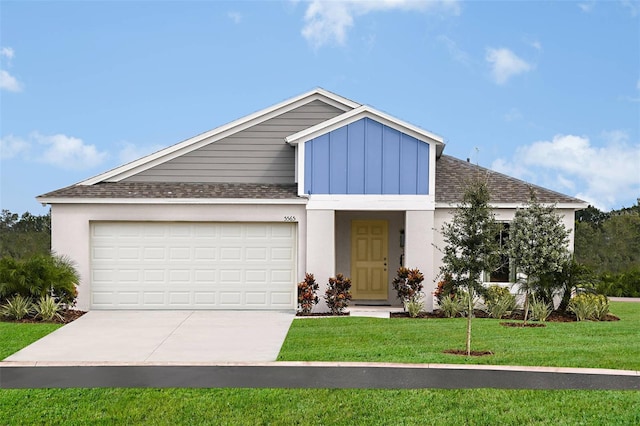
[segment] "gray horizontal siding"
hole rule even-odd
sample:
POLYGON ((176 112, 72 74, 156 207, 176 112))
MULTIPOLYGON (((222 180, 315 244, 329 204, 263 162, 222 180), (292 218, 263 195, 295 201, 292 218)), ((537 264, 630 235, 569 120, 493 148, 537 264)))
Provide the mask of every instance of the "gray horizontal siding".
POLYGON ((273 184, 294 182, 295 162, 295 149, 284 142, 285 137, 343 113, 343 111, 317 100, 271 119, 245 130, 147 170, 124 180, 131 182, 183 182, 224 183, 260 183, 273 184))

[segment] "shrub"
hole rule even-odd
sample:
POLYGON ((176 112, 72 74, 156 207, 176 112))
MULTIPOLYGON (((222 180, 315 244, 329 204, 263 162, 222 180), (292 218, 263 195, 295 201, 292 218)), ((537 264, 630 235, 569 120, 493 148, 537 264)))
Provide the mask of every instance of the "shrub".
POLYGON ((312 310, 315 304, 317 304, 319 300, 317 294, 316 295, 319 286, 316 282, 313 274, 307 273, 306 272, 304 281, 298 283, 298 307, 300 311, 304 314, 309 314, 312 310))
POLYGON ((593 295, 594 303, 593 316, 592 318, 596 320, 601 321, 605 320, 609 312, 609 299, 604 295, 593 295))
POLYGON ((39 298, 50 294, 58 301, 68 306, 74 306, 77 295, 76 285, 79 281, 79 275, 72 261, 67 257, 55 255, 45 255, 37 254, 25 260, 17 260, 10 258, 4 258, 0 260, 0 298, 6 298, 16 294, 29 298, 34 297, 39 298))
POLYGON ((337 274, 335 278, 329 278, 329 283, 325 293, 325 298, 327 305, 333 314, 339 314, 343 312, 346 307, 347 308, 352 297, 350 290, 351 286, 351 281, 349 278, 345 278, 342 274, 337 274))
POLYGON ((438 303, 441 304, 441 302, 444 298, 449 297, 449 298, 455 296, 456 292, 456 288, 449 275, 445 275, 443 280, 439 281, 435 290, 434 295, 438 303))
POLYGON ((640 297, 640 267, 636 267, 627 271, 616 274, 605 273, 600 276, 600 281, 596 288, 597 292, 608 296, 621 297, 640 297))
POLYGON ((400 267, 397 272, 397 276, 393 280, 392 284, 397 293, 397 297, 406 305, 407 302, 414 298, 415 295, 419 294, 423 287, 422 283, 424 279, 424 275, 417 269, 409 269, 404 267, 400 267))
POLYGON ((56 301, 53 297, 47 295, 39 299, 38 303, 34 304, 34 310, 36 313, 36 317, 38 317, 45 321, 51 321, 55 318, 62 319, 62 315, 59 313, 62 308, 61 303, 56 301))
POLYGON ((440 309, 447 318, 453 318, 458 316, 462 314, 466 307, 465 300, 462 296, 458 295, 454 295, 456 296, 443 297, 439 304, 440 309))
POLYGON ((578 321, 583 321, 589 319, 593 317, 595 312, 595 302, 592 294, 584 293, 577 295, 570 300, 569 305, 569 310, 575 313, 578 321))
POLYGON ((531 320, 536 320, 542 322, 546 321, 546 320, 552 311, 551 307, 546 301, 542 299, 538 299, 537 297, 532 297, 530 303, 531 320))
POLYGON ((484 300, 487 313, 493 318, 499 319, 509 312, 514 310, 517 306, 515 296, 507 288, 496 285, 492 285, 485 291, 484 300))
POLYGON ((7 300, 5 304, 0 307, 0 311, 4 317, 15 320, 20 320, 32 313, 33 305, 30 299, 22 296, 23 295, 16 295, 11 298, 7 300))
POLYGON ((411 318, 416 318, 420 312, 422 312, 424 305, 422 294, 418 293, 405 303, 405 308, 408 312, 411 318))

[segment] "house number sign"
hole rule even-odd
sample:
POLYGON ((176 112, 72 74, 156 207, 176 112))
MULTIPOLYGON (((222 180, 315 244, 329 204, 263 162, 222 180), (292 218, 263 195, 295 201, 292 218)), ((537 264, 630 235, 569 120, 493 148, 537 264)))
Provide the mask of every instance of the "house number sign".
POLYGON ((284 216, 284 221, 287 222, 296 222, 296 217, 294 216, 284 216))

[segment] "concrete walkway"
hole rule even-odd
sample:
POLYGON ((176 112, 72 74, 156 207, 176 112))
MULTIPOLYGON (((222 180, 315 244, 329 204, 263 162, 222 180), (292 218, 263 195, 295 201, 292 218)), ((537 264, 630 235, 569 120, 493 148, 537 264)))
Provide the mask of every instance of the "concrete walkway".
POLYGON ((91 311, 75 321, 62 327, 5 359, 5 361, 38 363, 61 362, 70 364, 95 363, 124 363, 175 362, 179 363, 254 362, 275 361, 294 317, 294 312, 254 311, 91 311))

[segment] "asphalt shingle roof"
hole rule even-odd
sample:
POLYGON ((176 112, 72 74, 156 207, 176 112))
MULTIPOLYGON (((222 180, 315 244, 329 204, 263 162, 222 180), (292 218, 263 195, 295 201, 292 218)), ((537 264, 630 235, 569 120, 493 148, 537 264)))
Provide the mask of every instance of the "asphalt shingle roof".
POLYGON ((584 201, 550 190, 537 186, 501 173, 496 172, 450 156, 443 155, 436 161, 436 202, 456 204, 462 201, 462 196, 467 182, 480 176, 486 176, 487 182, 491 195, 491 203, 523 203, 529 200, 529 187, 534 189, 539 202, 546 203, 584 203, 584 201))
MULTIPOLYGON (((174 183, 152 182, 104 182, 92 185, 74 185, 41 195, 40 198, 135 199, 178 199, 182 198, 205 199, 297 199, 297 184, 217 183, 174 183)), ((543 188, 447 155, 442 155, 436 162, 436 202, 455 204, 460 202, 467 182, 479 176, 486 176, 491 195, 491 203, 525 203, 529 198, 529 188, 534 187, 540 203, 584 203, 584 201, 543 188)))
POLYGON ((241 183, 184 183, 128 182, 105 182, 92 185, 74 185, 41 195, 39 198, 142 198, 191 198, 195 199, 218 198, 275 199, 297 199, 297 184, 263 184, 241 183))

